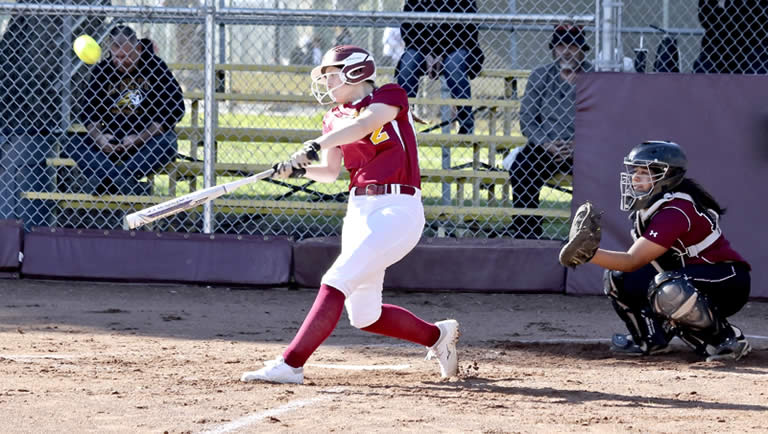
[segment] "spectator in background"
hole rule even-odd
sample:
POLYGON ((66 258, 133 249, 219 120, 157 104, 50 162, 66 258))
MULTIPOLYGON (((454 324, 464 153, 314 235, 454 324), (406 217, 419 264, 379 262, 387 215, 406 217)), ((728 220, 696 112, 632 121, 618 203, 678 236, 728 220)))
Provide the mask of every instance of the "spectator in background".
MULTIPOLYGON (((336 35, 334 41, 334 46, 352 45, 352 34, 347 28, 343 27, 336 27, 336 35)), ((322 52, 320 57, 322 58, 322 52)), ((321 62, 315 62, 319 64, 321 62)))
POLYGON ((768 21, 768 2, 761 0, 698 0, 698 18, 705 32, 701 42, 701 51, 693 66, 693 73, 765 73, 764 69, 768 63, 766 48, 766 40, 768 21))
MULTIPOLYGON (((479 46, 477 26, 473 24, 451 23, 406 23, 401 24, 400 32, 405 45, 405 50, 396 67, 396 77, 398 84, 405 89, 409 97, 417 96, 420 78, 425 75, 432 77, 443 75, 453 99, 471 99, 471 87, 470 80, 476 77, 482 69, 484 55, 479 46)), ((450 2, 445 0, 435 0, 428 2, 417 0, 406 0, 402 11, 407 12, 477 13, 477 6, 475 0, 462 0, 450 2)), ((471 106, 459 106, 456 117, 459 124, 458 134, 474 134, 474 119, 471 106)))
POLYGON ((154 55, 159 55, 159 48, 156 42, 149 38, 142 38, 138 41, 140 42, 141 49, 149 54, 154 55))
POLYGON ((181 88, 164 61, 147 49, 153 45, 139 40, 133 30, 126 26, 117 26, 110 33, 110 56, 96 65, 91 73, 90 82, 83 95, 80 117, 88 132, 86 137, 74 137, 66 147, 66 153, 76 161, 83 175, 88 180, 85 189, 88 194, 146 194, 138 180, 169 163, 177 153, 177 140, 174 128, 184 115, 184 104, 181 88))
POLYGON ((313 65, 321 63, 323 53, 322 46, 322 41, 317 37, 302 36, 299 40, 299 44, 291 53, 290 64, 299 65, 313 65))
POLYGON ((312 65, 319 64, 322 60, 325 51, 323 47, 324 45, 322 41, 319 37, 313 37, 310 42, 311 62, 312 65))
MULTIPOLYGON (((538 208, 540 191, 544 183, 558 173, 572 173, 572 165, 575 105, 573 84, 577 73, 592 71, 593 67, 586 59, 586 53, 589 49, 582 27, 567 23, 555 27, 549 45, 554 62, 534 69, 529 78, 521 104, 520 124, 523 135, 527 137, 527 143, 516 155, 510 170, 513 188, 513 206, 517 208, 538 208)), ((512 229, 516 238, 540 238, 542 234, 541 216, 514 216, 512 229)))
POLYGON ((386 66, 391 66, 396 64, 404 52, 404 42, 400 34, 400 29, 395 27, 389 27, 384 30, 382 38, 382 53, 383 55, 382 64, 386 66))

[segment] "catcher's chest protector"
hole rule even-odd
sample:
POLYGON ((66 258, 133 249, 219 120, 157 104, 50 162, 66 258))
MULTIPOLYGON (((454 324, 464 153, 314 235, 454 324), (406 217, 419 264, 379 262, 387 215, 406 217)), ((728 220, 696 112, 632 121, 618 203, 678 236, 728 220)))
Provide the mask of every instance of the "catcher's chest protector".
POLYGON ((689 194, 679 193, 668 193, 648 208, 634 212, 634 225, 631 233, 633 240, 639 239, 647 227, 648 223, 657 212, 661 210, 664 204, 676 199, 681 199, 690 202, 698 214, 707 218, 710 222, 711 230, 707 236, 693 245, 686 245, 684 249, 674 246, 657 261, 663 264, 676 264, 672 266, 663 268, 672 268, 685 267, 685 257, 698 257, 700 253, 713 244, 719 239, 722 233, 719 223, 719 214, 711 209, 706 209, 705 212, 701 212, 693 199, 689 194))

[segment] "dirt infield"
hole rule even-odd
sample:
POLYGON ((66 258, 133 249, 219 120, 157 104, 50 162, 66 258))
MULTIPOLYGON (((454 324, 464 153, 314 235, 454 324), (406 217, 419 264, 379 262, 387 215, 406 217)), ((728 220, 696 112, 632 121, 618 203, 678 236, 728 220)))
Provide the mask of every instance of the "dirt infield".
POLYGON ((451 293, 385 293, 385 301, 404 306, 430 321, 453 317, 461 322, 460 378, 440 382, 437 363, 424 360, 424 348, 365 333, 348 326, 346 315, 332 336, 309 361, 304 385, 245 384, 238 381, 242 371, 260 367, 260 362, 278 355, 296 331, 314 297, 314 290, 237 290, 181 286, 134 285, 0 280, 0 431, 7 432, 453 432, 765 432, 768 422, 768 303, 751 303, 733 319, 751 338, 755 351, 741 362, 702 362, 677 341, 673 353, 649 358, 613 357, 607 350, 607 336, 622 328, 603 297, 451 293))

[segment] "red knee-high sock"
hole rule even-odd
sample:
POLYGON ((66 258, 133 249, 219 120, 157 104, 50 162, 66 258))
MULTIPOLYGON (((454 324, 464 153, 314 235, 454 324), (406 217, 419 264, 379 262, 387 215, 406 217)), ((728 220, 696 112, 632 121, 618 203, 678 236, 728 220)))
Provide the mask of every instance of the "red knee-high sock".
POLYGON ((344 305, 345 297, 342 292, 328 285, 322 285, 312 307, 301 326, 297 334, 283 354, 284 362, 293 367, 302 367, 311 355, 330 335, 336 326, 341 316, 344 305))
POLYGON ((384 304, 382 307, 382 313, 380 318, 376 322, 369 326, 361 329, 365 331, 405 340, 429 347, 435 344, 439 338, 440 334, 440 329, 435 325, 424 321, 409 311, 399 306, 384 304))

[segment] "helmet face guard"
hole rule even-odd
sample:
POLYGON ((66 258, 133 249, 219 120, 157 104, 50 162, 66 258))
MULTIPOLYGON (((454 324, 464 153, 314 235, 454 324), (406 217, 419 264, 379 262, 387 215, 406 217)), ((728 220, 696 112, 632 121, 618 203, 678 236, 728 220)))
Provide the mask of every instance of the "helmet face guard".
POLYGON ((311 87, 312 94, 320 104, 325 105, 337 102, 333 93, 333 92, 346 84, 344 81, 343 74, 338 71, 319 74, 315 76, 313 71, 311 87), (338 75, 340 79, 340 84, 332 88, 328 88, 328 78, 332 75, 338 75))
POLYGON ((622 211, 636 210, 645 208, 653 197, 662 192, 666 183, 662 182, 665 178, 669 170, 669 165, 662 162, 624 159, 625 170, 620 177, 621 202, 620 207, 622 211), (640 168, 647 170, 648 174, 647 190, 640 190, 636 188, 633 179, 635 172, 640 168))

